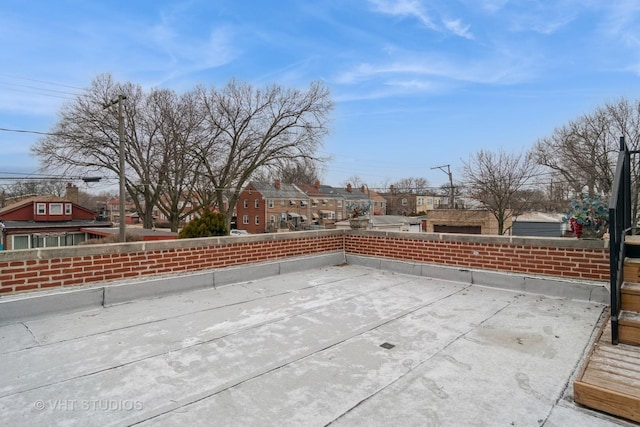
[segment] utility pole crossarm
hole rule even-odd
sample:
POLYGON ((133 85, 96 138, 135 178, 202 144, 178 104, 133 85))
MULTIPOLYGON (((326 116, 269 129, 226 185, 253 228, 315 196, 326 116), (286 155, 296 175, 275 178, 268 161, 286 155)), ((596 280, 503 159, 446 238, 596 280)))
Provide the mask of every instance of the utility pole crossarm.
POLYGON ((453 181, 452 175, 449 164, 445 165, 443 165, 430 168, 433 169, 439 169, 441 170, 448 175, 450 187, 449 185, 449 208, 452 209, 454 208, 455 200, 453 181), (444 169, 446 166, 446 170, 444 169))

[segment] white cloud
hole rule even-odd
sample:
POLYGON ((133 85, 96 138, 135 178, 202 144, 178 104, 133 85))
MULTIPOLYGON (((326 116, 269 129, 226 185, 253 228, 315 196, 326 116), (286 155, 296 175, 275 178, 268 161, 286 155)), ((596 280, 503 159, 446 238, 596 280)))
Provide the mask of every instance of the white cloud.
POLYGON ((424 24, 428 28, 436 30, 437 26, 433 22, 421 5, 420 1, 416 0, 368 0, 375 5, 377 11, 394 16, 404 17, 408 16, 416 18, 424 24))
POLYGON ((635 0, 621 0, 607 5, 607 7, 602 6, 606 16, 602 24, 602 29, 607 35, 623 42, 629 46, 637 47, 640 43, 640 32, 637 25, 638 19, 640 15, 640 3, 635 0))
POLYGON ((407 60, 384 64, 363 63, 339 75, 334 81, 339 84, 358 84, 369 81, 382 80, 384 85, 389 81, 413 81, 408 76, 426 77, 437 78, 444 81, 453 81, 484 84, 511 84, 528 80, 534 72, 534 58, 512 56, 504 52, 495 57, 473 60, 440 58, 436 56, 426 57, 420 60, 407 60))
POLYGON ((475 37, 469 31, 470 25, 462 26, 460 19, 454 20, 444 20, 443 22, 446 28, 455 34, 461 37, 469 39, 473 39, 475 37))

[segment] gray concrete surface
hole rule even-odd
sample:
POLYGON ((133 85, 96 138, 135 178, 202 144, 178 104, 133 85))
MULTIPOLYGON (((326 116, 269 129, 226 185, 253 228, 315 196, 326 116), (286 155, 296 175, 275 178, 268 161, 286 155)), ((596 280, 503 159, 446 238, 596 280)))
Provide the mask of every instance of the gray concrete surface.
POLYGON ((0 331, 0 424, 13 426, 64 425, 116 425, 395 426, 593 426, 628 425, 622 421, 574 405, 571 396, 571 379, 581 362, 605 306, 599 303, 541 296, 494 288, 350 265, 316 268, 248 281, 218 288, 211 288, 5 324, 0 331))

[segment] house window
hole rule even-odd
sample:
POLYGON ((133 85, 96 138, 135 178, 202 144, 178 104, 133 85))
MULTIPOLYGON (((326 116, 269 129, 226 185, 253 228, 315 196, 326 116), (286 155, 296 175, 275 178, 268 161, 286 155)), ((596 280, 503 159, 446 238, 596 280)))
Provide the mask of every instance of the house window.
POLYGON ((342 200, 338 200, 337 203, 337 207, 341 208, 342 206, 342 200))
POLYGON ((44 203, 37 203, 37 206, 36 211, 38 215, 45 215, 46 213, 46 204, 44 203))
POLYGON ((304 200, 301 200, 300 205, 303 207, 307 206, 308 202, 304 200))
POLYGON ((275 223, 275 215, 270 215, 270 223, 275 223))
POLYGON ((403 198, 401 202, 402 206, 407 206, 407 199, 405 198, 403 198))
POLYGON ((274 200, 272 199, 268 199, 268 207, 270 208, 274 208, 274 200))
POLYGON ((243 205, 245 209, 248 208, 248 200, 246 199, 244 199, 244 201, 243 205))
POLYGON ((13 236, 12 249, 29 249, 30 245, 29 244, 29 236, 25 235, 15 235, 17 236, 13 236))
POLYGON ((248 225, 249 223, 249 216, 247 215, 243 215, 243 224, 248 225))
POLYGON ((422 206, 424 203, 424 199, 422 198, 418 198, 417 200, 417 204, 418 206, 422 206))
POLYGON ((63 213, 63 204, 61 203, 50 203, 49 206, 49 214, 52 215, 62 215, 63 213))
POLYGON ((256 209, 259 208, 260 204, 260 203, 259 199, 255 199, 254 204, 256 209))
POLYGON ((260 216, 256 215, 255 218, 255 224, 258 225, 260 224, 260 216))
POLYGON ((65 206, 65 215, 71 215, 72 213, 72 204, 70 203, 66 203, 65 206))

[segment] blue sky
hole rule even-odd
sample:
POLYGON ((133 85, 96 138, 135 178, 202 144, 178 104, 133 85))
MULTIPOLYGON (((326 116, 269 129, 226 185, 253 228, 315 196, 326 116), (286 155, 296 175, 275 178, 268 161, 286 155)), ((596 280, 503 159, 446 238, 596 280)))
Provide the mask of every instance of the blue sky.
MULTIPOLYGON (((130 81, 148 88, 165 87, 181 92, 200 84, 222 86, 233 77, 257 85, 276 83, 290 87, 306 87, 311 81, 320 80, 330 87, 335 104, 331 133, 325 140, 321 154, 333 156, 322 181, 330 185, 340 185, 353 174, 372 187, 407 177, 425 177, 434 187, 446 183, 448 178, 437 166, 451 164, 454 180, 461 180, 461 161, 481 149, 519 152, 531 148, 537 139, 550 135, 555 127, 623 96, 636 101, 640 92, 640 2, 633 0, 318 0, 241 1, 237 0, 36 1, 3 0, 0 6, 0 128, 47 132, 51 127, 61 106, 88 85, 97 74, 110 73, 119 81, 130 81)), ((0 131, 0 173, 36 173, 39 162, 28 151, 39 135, 0 131)))

